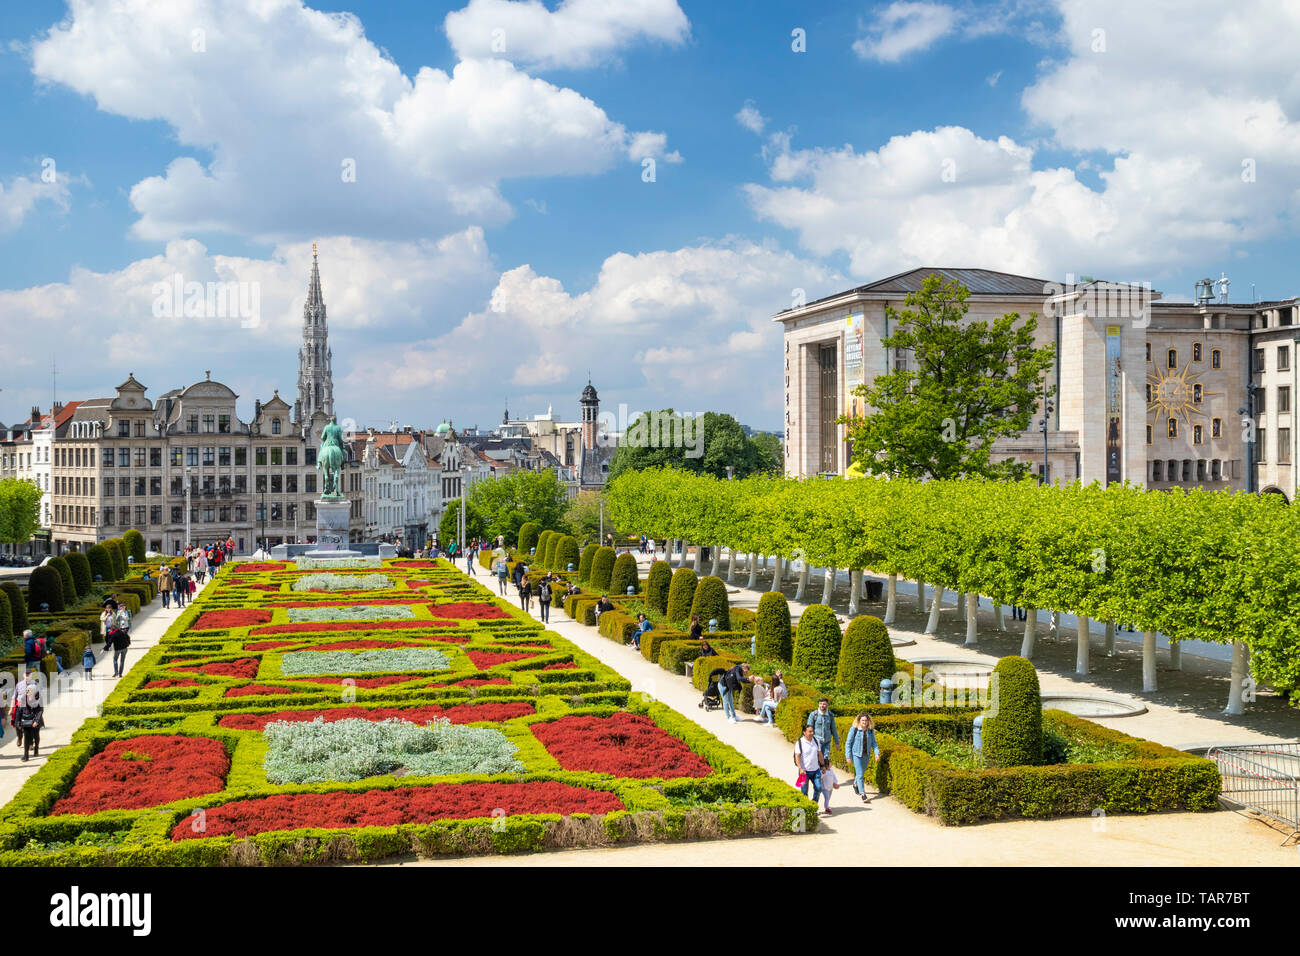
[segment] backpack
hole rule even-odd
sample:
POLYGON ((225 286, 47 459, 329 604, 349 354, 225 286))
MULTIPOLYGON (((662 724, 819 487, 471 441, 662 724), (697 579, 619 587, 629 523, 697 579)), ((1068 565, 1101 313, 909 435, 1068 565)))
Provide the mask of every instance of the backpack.
POLYGON ((47 655, 48 651, 47 639, 43 636, 35 639, 33 643, 34 655, 38 659, 43 658, 47 655))

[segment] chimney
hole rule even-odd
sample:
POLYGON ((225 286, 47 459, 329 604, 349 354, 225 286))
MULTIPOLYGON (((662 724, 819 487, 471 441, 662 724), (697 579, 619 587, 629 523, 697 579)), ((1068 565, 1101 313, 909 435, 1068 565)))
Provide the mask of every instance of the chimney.
POLYGON ((63 409, 65 403, 55 400, 52 405, 52 416, 56 417, 63 409))
POLYGON ((31 411, 31 416, 30 420, 33 427, 39 424, 41 417, 39 406, 32 406, 31 411))

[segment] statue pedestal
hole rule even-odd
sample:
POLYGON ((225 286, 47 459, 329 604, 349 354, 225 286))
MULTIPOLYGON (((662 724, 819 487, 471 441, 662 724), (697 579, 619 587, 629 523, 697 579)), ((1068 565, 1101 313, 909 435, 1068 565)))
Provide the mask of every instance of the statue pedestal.
POLYGON ((349 523, 351 503, 344 499, 328 499, 322 498, 315 503, 317 518, 317 538, 315 549, 305 553, 305 557, 318 559, 327 558, 347 558, 362 557, 361 552, 349 550, 349 523))

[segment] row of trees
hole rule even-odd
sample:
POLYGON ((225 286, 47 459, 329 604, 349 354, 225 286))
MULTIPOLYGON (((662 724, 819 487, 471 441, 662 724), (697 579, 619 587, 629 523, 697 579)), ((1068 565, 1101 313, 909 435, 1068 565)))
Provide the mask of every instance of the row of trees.
POLYGON ((969 479, 949 481, 752 479, 727 482, 670 469, 622 475, 608 490, 615 521, 653 536, 724 546, 736 551, 803 559, 819 567, 866 569, 992 598, 999 603, 1076 613, 1097 620, 1120 621, 1179 640, 1242 641, 1251 649, 1257 676, 1284 691, 1300 685, 1300 540, 1300 514, 1276 497, 1202 491, 1156 495, 1123 485, 1059 487, 969 479))

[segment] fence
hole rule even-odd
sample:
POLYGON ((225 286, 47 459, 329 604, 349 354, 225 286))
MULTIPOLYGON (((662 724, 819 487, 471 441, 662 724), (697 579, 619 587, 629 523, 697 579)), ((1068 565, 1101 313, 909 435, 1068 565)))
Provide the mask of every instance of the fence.
POLYGON ((1210 749, 1206 756, 1217 764, 1222 780, 1222 797, 1278 822, 1291 829, 1286 842, 1300 832, 1300 743, 1273 743, 1210 749))

